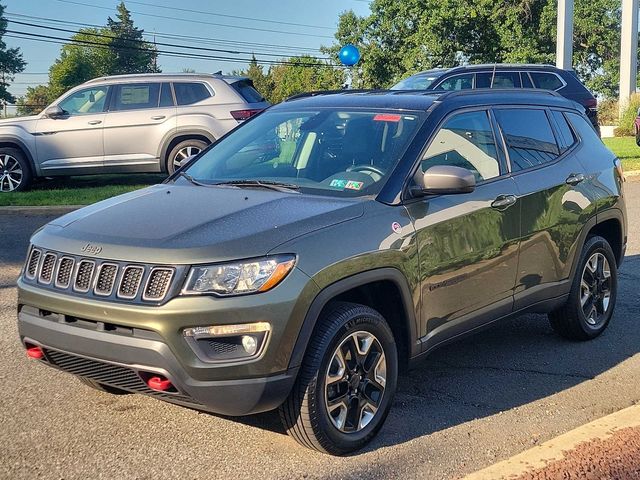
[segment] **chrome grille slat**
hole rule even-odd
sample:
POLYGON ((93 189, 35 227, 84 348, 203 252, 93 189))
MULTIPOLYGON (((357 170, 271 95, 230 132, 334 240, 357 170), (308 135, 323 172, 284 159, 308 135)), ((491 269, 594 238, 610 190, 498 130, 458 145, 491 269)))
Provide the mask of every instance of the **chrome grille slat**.
POLYGON ((156 267, 151 270, 143 294, 143 299, 156 301, 164 298, 171 284, 174 272, 172 268, 156 267))
POLYGON ((29 258, 27 263, 27 267, 25 270, 25 276, 30 279, 35 279, 38 271, 38 268, 42 253, 40 249, 33 248, 30 253, 29 258))
POLYGON ((118 265, 111 263, 102 263, 99 267, 94 291, 97 295, 108 296, 112 294, 118 270, 118 265))
POLYGON ((72 275, 75 264, 75 261, 72 257, 64 256, 59 258, 58 264, 55 283, 55 287, 64 289, 68 288, 71 282, 72 275))
POLYGON ((28 253, 23 270, 23 280, 27 283, 36 284, 42 288, 63 291, 67 294, 76 295, 83 295, 89 298, 129 303, 162 303, 177 292, 176 280, 183 277, 188 266, 176 265, 160 265, 128 263, 124 261, 106 260, 46 250, 32 245, 28 253))
POLYGON ((93 260, 89 260, 83 259, 78 264, 76 271, 74 282, 74 290, 81 293, 87 293, 90 289, 94 271, 95 269, 95 263, 93 260))
POLYGON ((140 266, 126 266, 123 272, 118 289, 117 296, 124 299, 135 299, 138 293, 144 273, 144 267, 140 266))
POLYGON ((38 277, 38 281, 43 284, 50 284, 53 278, 53 274, 56 266, 57 255, 53 253, 49 252, 44 255, 40 269, 38 277))

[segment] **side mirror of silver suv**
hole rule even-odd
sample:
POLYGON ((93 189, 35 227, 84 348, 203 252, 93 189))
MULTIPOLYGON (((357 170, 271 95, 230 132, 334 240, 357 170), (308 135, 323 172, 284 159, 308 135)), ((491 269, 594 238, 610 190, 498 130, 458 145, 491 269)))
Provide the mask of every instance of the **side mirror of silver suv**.
POLYGON ((48 107, 45 111, 45 116, 52 119, 60 118, 64 116, 65 112, 61 107, 57 105, 55 105, 48 107))

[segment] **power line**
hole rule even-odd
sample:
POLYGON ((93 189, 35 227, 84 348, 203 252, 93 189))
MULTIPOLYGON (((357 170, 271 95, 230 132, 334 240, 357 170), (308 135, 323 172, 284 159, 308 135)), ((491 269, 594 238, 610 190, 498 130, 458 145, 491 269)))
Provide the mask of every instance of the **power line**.
MULTIPOLYGON (((320 49, 308 47, 251 42, 239 40, 233 40, 204 37, 162 32, 155 32, 151 33, 143 32, 144 36, 155 36, 173 39, 178 39, 194 43, 203 44, 215 44, 240 46, 244 48, 251 48, 254 46, 268 49, 273 48, 292 50, 297 50, 305 52, 319 52, 320 49)), ((104 25, 77 22, 29 15, 9 12, 5 11, 5 15, 10 19, 13 17, 24 19, 38 20, 44 23, 49 23, 85 27, 104 28, 104 25)))
MULTIPOLYGON (((188 46, 173 43, 153 42, 154 45, 202 51, 216 52, 232 54, 242 54, 255 55, 255 54, 274 57, 283 57, 288 55, 286 54, 267 53, 261 52, 218 49, 204 47, 188 46)), ((32 23, 14 20, 10 20, 12 24, 16 24, 43 29, 56 31, 75 34, 80 33, 93 37, 113 39, 117 37, 112 35, 108 35, 90 32, 80 32, 73 30, 63 28, 40 25, 32 23)), ((127 39, 128 42, 136 43, 142 45, 149 42, 127 39)), ((330 60, 327 58, 322 56, 321 60, 330 60)))
MULTIPOLYGON (((230 57, 201 54, 192 54, 181 52, 163 50, 159 50, 129 46, 114 47, 95 42, 65 38, 28 32, 12 30, 6 29, 6 37, 28 39, 46 42, 44 43, 74 44, 82 46, 89 46, 106 49, 115 48, 119 50, 126 50, 150 52, 171 57, 210 60, 217 60, 240 63, 248 63, 253 59, 242 59, 230 57)), ((295 62, 285 61, 261 60, 256 58, 256 62, 260 64, 275 65, 298 65, 306 67, 319 66, 324 66, 332 68, 336 68, 340 66, 324 63, 306 63, 300 64, 295 62)))
POLYGON ((313 25, 282 21, 262 19, 253 17, 239 16, 227 14, 217 13, 191 9, 160 5, 141 1, 127 0, 127 3, 171 10, 213 16, 253 21, 267 23, 304 27, 321 29, 334 30, 334 27, 329 27, 313 25))
MULTIPOLYGON (((156 18, 168 19, 174 21, 178 21, 187 22, 191 24, 195 23, 214 26, 219 26, 238 29, 265 32, 282 34, 299 36, 323 38, 333 38, 332 36, 286 31, 234 25, 224 24, 193 19, 188 19, 163 15, 131 11, 129 13, 156 18)), ((62 3, 84 6, 106 10, 113 12, 112 8, 80 2, 72 0, 55 0, 62 3)))

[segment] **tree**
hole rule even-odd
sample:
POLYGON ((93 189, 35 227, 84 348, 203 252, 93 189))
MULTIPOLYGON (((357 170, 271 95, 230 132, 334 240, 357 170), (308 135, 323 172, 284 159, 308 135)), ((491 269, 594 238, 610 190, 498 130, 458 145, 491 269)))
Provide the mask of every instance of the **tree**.
POLYGON ((329 64, 323 64, 319 59, 309 56, 293 57, 288 60, 286 64, 276 65, 270 68, 269 76, 273 84, 273 88, 268 99, 271 103, 278 103, 290 96, 307 91, 322 90, 340 89, 344 80, 342 71, 329 64))
POLYGON ((116 20, 109 17, 107 21, 107 30, 113 38, 109 45, 112 54, 110 72, 112 74, 151 73, 160 71, 157 65, 157 50, 151 43, 143 41, 143 30, 135 27, 129 11, 122 0, 117 7, 116 20))
POLYGON ((40 85, 33 87, 27 87, 26 95, 19 98, 16 103, 17 105, 17 115, 32 115, 40 113, 43 109, 53 101, 56 96, 52 97, 50 89, 45 85, 40 85))
MULTIPOLYGON (((448 67, 468 63, 514 62, 551 63, 555 58, 555 48, 557 0, 506 0, 498 3, 493 0, 404 0, 400 2, 392 0, 373 0, 369 17, 359 17, 349 10, 340 14, 335 44, 322 50, 335 56, 341 45, 352 43, 358 46, 362 53, 361 68, 365 87, 387 87, 413 73, 435 67, 448 67)), ((591 88, 606 95, 617 95, 618 60, 620 45, 620 0, 575 0, 574 41, 574 65, 579 76, 591 88)))
POLYGON ((15 74, 21 73, 26 68, 26 63, 23 59, 19 48, 8 48, 2 38, 6 32, 7 25, 7 21, 4 15, 5 6, 0 3, 0 93, 0 101, 8 103, 15 101, 13 95, 9 93, 8 88, 13 79, 15 74))
POLYGON ((258 64, 256 57, 252 54, 252 58, 249 64, 249 66, 244 75, 251 79, 256 89, 266 98, 271 98, 275 87, 272 76, 271 76, 269 71, 265 74, 263 67, 258 64))

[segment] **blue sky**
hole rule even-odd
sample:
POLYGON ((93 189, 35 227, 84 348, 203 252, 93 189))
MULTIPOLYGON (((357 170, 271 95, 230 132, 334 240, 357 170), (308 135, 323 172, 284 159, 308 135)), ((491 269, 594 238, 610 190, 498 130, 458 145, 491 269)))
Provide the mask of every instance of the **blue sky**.
MULTIPOLYGON (((274 60, 282 56, 299 54, 305 51, 321 55, 317 50, 320 46, 331 44, 340 12, 351 9, 362 16, 369 12, 368 0, 329 0, 315 1, 293 0, 151 0, 125 0, 136 24, 150 34, 156 32, 158 42, 195 45, 200 47, 247 52, 264 52, 263 56, 256 54, 260 58, 274 60), (193 37, 188 39, 161 38, 165 33, 193 37), (227 17, 249 17, 266 21, 227 17)), ((61 23, 57 21, 104 25, 108 16, 115 17, 115 7, 120 0, 3 0, 9 21, 9 30, 67 38, 70 33, 11 23, 11 20, 64 29, 77 29, 81 26, 61 23)), ((22 95, 28 86, 46 82, 48 68, 58 56, 61 45, 5 36, 8 46, 20 47, 27 65, 25 73, 17 76, 10 90, 16 96, 22 95)), ((245 63, 236 63, 223 60, 178 58, 162 55, 158 59, 164 72, 180 71, 184 68, 192 68, 200 72, 229 71, 244 67, 245 63)), ((203 51, 204 55, 245 58, 251 55, 203 51)), ((158 49, 176 51, 173 47, 162 46, 158 49)))

